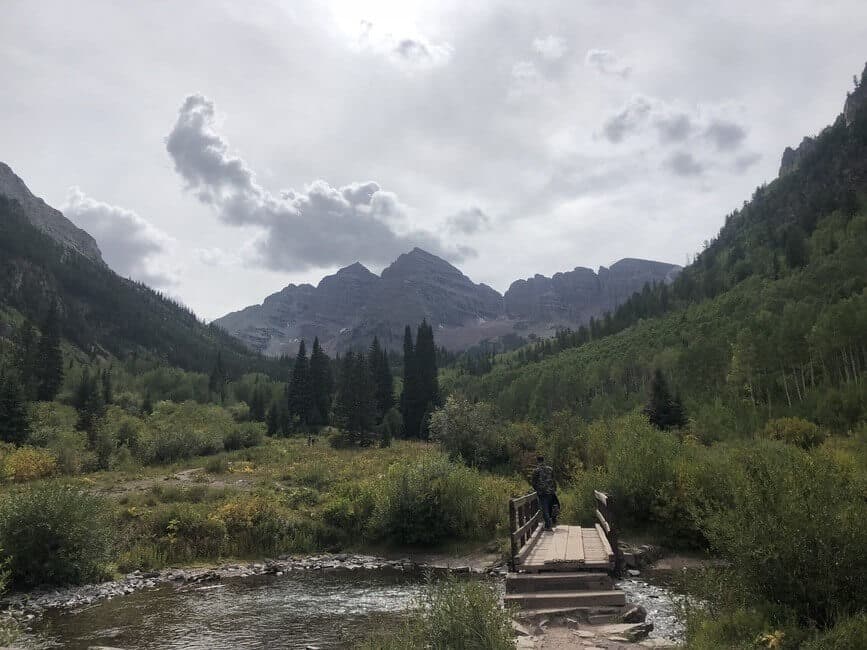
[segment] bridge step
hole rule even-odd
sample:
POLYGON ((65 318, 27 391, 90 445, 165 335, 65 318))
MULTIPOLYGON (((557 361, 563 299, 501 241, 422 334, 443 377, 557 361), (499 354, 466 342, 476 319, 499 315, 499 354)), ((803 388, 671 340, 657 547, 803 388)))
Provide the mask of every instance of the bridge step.
POLYGON ((517 593, 505 594, 504 599, 504 604, 518 607, 522 609, 545 609, 569 607, 585 607, 624 606, 626 602, 626 596, 624 592, 615 590, 593 591, 564 591, 517 593))
POLYGON ((581 590, 604 591, 613 589, 613 581, 607 573, 597 572, 554 572, 550 573, 535 573, 531 574, 509 573, 506 577, 506 592, 513 593, 543 592, 552 591, 577 591, 581 590))

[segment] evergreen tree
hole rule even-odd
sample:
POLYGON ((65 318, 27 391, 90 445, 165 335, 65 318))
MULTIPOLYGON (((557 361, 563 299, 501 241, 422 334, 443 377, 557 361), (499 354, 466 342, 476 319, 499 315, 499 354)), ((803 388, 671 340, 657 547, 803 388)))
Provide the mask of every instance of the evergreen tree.
POLYGON ((288 400, 288 410, 290 418, 304 427, 308 424, 312 406, 312 398, 310 380, 310 370, 306 350, 305 342, 301 340, 295 360, 289 385, 288 400))
POLYGON ((15 374, 0 373, 0 441, 9 443, 22 444, 26 441, 30 431, 26 408, 25 399, 20 382, 15 374))
POLYGON ((63 358, 60 346, 60 327, 56 307, 52 307, 43 325, 38 347, 37 355, 38 363, 36 369, 37 391, 37 398, 41 401, 53 401, 59 391, 63 381, 63 358))
POLYGON ((381 422, 384 416, 394 405, 394 393, 393 380, 387 352, 381 348, 378 337, 374 337, 368 356, 368 360, 373 378, 377 421, 381 422))
POLYGON ((424 319, 418 327, 415 355, 418 377, 420 402, 423 408, 422 413, 432 411, 441 404, 438 381, 437 356, 432 326, 424 319))
POLYGON ((113 389, 110 371, 110 369, 104 369, 101 374, 101 385, 103 402, 107 405, 113 403, 113 389))
POLYGON ((153 410, 153 405, 151 395, 149 389, 145 393, 141 407, 141 411, 143 414, 150 415, 153 410))
POLYGON ((644 410, 651 424, 662 430, 666 430, 676 427, 680 427, 686 425, 686 416, 683 406, 679 397, 672 397, 661 369, 656 369, 650 386, 650 399, 644 410))
POLYGON ((12 337, 13 347, 13 353, 12 364, 16 372, 21 389, 26 401, 32 401, 37 398, 38 388, 38 382, 37 378, 39 361, 38 354, 39 350, 36 330, 30 321, 25 320, 13 333, 12 337))
POLYGON ((73 400, 73 405, 78 413, 78 419, 77 428, 87 432, 92 442, 97 425, 105 410, 105 406, 101 389, 97 380, 97 375, 92 375, 89 370, 85 368, 80 381, 76 388, 73 400))
POLYGON ((338 387, 334 410, 336 424, 354 437, 360 440, 360 435, 373 429, 375 422, 375 398, 372 379, 369 366, 363 354, 357 354, 350 351, 345 354, 342 360, 338 381, 338 387))
POLYGON ((266 422, 267 432, 269 436, 276 436, 280 431, 280 419, 279 408, 277 402, 272 402, 268 409, 267 413, 266 422))
POLYGON ((266 412, 265 397, 263 389, 257 385, 253 390, 250 398, 249 413, 251 421, 260 422, 264 422, 266 418, 266 412))
POLYGON ((403 420, 405 437, 418 437, 419 435, 422 412, 419 406, 419 386, 414 344, 410 327, 408 324, 405 329, 404 344, 404 361, 403 384, 400 402, 400 409, 403 420))
POLYGON ((315 426, 323 426, 328 423, 328 419, 334 389, 331 368, 331 360, 322 349, 317 336, 314 340, 311 356, 309 372, 310 380, 311 404, 309 423, 315 426))
POLYGON ((218 352, 215 364, 209 378, 209 391, 213 394, 218 395, 221 404, 225 403, 227 394, 228 374, 222 360, 222 352, 218 352))

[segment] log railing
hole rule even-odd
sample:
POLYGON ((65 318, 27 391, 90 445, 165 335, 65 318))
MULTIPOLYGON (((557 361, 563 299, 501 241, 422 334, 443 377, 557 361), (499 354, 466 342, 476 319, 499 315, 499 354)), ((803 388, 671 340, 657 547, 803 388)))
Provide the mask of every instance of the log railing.
POLYGON ((597 529, 600 533, 600 537, 608 544, 606 549, 614 564, 614 574, 619 576, 622 572, 622 554, 619 548, 616 524, 616 519, 614 515, 614 500, 612 495, 594 490, 594 497, 596 504, 595 515, 598 523, 596 525, 597 529))
POLYGON ((514 570, 521 557, 535 540, 542 522, 542 515, 537 494, 533 492, 522 496, 510 499, 509 504, 511 563, 512 570, 514 570))

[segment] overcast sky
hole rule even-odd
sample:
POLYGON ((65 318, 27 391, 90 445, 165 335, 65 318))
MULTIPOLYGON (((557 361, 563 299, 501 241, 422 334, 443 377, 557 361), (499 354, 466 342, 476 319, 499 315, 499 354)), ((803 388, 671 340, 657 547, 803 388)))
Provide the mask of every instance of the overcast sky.
POLYGON ((448 258, 473 279, 503 291, 517 278, 639 257, 683 264, 758 185, 776 177, 782 150, 833 121, 867 57, 867 2, 860 0, 701 1, 565 0, 561 2, 415 1, 272 2, 0 0, 0 159, 10 164, 30 188, 95 236, 108 262, 119 272, 152 283, 210 319, 260 300, 289 283, 316 282, 324 275, 359 259, 375 272, 415 245, 448 258))

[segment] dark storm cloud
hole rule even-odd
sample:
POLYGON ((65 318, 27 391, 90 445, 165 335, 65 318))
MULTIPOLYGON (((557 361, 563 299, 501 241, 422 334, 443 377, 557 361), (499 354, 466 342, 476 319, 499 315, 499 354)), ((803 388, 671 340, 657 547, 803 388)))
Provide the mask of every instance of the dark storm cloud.
POLYGON ((491 225, 491 219, 479 207, 472 207, 461 211, 449 218, 448 222, 448 226, 451 231, 467 235, 475 234, 483 230, 487 230, 491 225))
POLYGON ((243 160, 231 154, 228 145, 214 129, 215 108, 213 102, 200 95, 191 95, 183 102, 177 121, 166 141, 166 147, 174 162, 176 170, 199 200, 215 209, 221 220, 231 225, 259 227, 260 232, 253 244, 253 254, 247 256, 249 263, 275 270, 290 271, 341 264, 357 260, 373 263, 386 263, 415 245, 457 261, 475 253, 467 247, 448 250, 435 234, 417 230, 399 230, 406 222, 406 209, 395 194, 385 191, 375 182, 352 183, 337 189, 322 179, 314 181, 301 190, 286 190, 275 196, 257 183, 255 175, 243 160))
POLYGON ((86 195, 79 188, 75 187, 70 190, 67 201, 62 210, 67 217, 91 234, 97 241, 107 264, 121 275, 158 287, 167 287, 178 283, 174 273, 160 266, 159 256, 167 253, 172 239, 134 212, 124 208, 98 201, 86 195))
POLYGON ((717 119, 711 122, 707 127, 704 134, 714 143, 718 150, 725 151, 729 151, 738 148, 742 144, 746 137, 746 129, 740 125, 730 121, 717 119))
POLYGON ((666 165, 674 174, 681 176, 694 176, 701 175, 705 169, 704 165, 697 161, 691 153, 687 152, 677 152, 668 159, 666 165))

